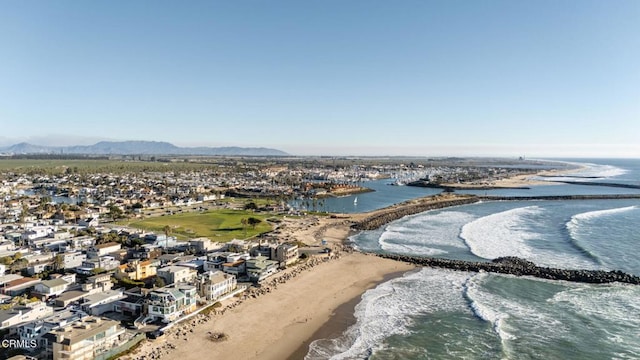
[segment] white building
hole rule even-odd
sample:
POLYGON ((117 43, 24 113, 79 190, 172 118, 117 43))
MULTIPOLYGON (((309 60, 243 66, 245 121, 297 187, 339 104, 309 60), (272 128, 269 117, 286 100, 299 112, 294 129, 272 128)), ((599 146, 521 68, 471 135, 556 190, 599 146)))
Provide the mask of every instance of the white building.
POLYGON ((121 250, 121 244, 114 242, 111 242, 103 244, 93 246, 87 250, 87 254, 88 258, 97 258, 121 250))
POLYGON ((53 296, 57 296, 61 294, 68 289, 71 284, 67 281, 62 278, 56 278, 58 279, 46 280, 39 283, 34 286, 34 290, 38 293, 43 295, 47 297, 47 298, 53 296))
POLYGON ((184 314, 190 313, 196 309, 197 297, 197 290, 195 286, 183 284, 157 289, 150 292, 148 302, 148 315, 161 320, 166 323, 174 321, 184 314))
POLYGON ((86 254, 82 254, 81 252, 73 252, 69 253, 65 253, 61 254, 61 255, 63 259, 63 265, 64 269, 73 269, 71 268, 81 267, 83 262, 86 261, 87 258, 86 254))
POLYGON ((196 284, 199 296, 208 301, 214 301, 231 292, 237 288, 237 281, 235 276, 224 273, 220 271, 213 271, 211 272, 207 272, 200 275, 196 284))
POLYGON ((7 310, 0 310, 0 329, 13 328, 20 324, 37 320, 48 316, 53 313, 53 308, 49 307, 43 301, 35 301, 22 306, 16 306, 7 310))
POLYGON ((167 285, 179 283, 184 283, 192 281, 196 278, 198 272, 188 267, 172 265, 161 268, 157 270, 157 275, 163 279, 167 285))
POLYGON ((93 315, 100 315, 106 312, 115 311, 119 311, 118 305, 118 301, 126 298, 123 288, 116 290, 108 290, 92 294, 85 297, 81 306, 82 310, 88 314, 93 315))
POLYGON ((120 326, 120 322, 112 320, 94 317, 86 317, 65 327, 55 330, 51 333, 55 335, 55 340, 52 345, 53 355, 53 360, 85 360, 94 359, 103 353, 122 344, 126 340, 125 329, 120 326))

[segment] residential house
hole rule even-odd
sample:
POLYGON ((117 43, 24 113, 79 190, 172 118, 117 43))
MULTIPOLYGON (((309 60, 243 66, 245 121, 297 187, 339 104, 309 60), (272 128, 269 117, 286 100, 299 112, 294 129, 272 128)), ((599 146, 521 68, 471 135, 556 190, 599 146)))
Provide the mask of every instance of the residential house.
POLYGON ((51 263, 35 263, 28 266, 27 266, 26 270, 29 275, 32 276, 39 274, 45 271, 51 267, 51 263))
POLYGON ((179 283, 183 283, 193 281, 197 275, 196 271, 188 267, 173 265, 161 268, 157 270, 157 275, 163 279, 167 285, 179 283))
POLYGON ((149 293, 149 298, 147 302, 148 315, 167 323, 174 321, 184 314, 190 313, 196 309, 197 297, 197 290, 195 286, 183 284, 179 284, 173 286, 156 289, 149 293))
POLYGON ((48 316, 53 313, 53 308, 49 307, 43 301, 34 301, 24 305, 16 306, 7 310, 0 310, 0 329, 12 328, 14 330, 17 325, 37 320, 48 316))
POLYGON ((276 251, 276 256, 274 260, 278 261, 280 264, 280 266, 287 266, 293 263, 298 260, 299 254, 298 249, 298 245, 294 243, 284 243, 277 246, 276 251))
POLYGON ((92 317, 86 317, 68 326, 52 331, 51 334, 55 335, 55 339, 52 344, 53 360, 86 360, 93 359, 113 348, 118 347, 128 339, 125 335, 125 329, 120 326, 120 322, 104 318, 92 317))
POLYGON ((87 250, 87 254, 88 258, 97 258, 121 250, 121 244, 114 242, 111 242, 92 246, 87 250))
POLYGON ((82 254, 81 252, 72 252, 68 253, 64 253, 60 254, 62 256, 63 260, 63 268, 66 269, 71 269, 79 267, 81 267, 83 262, 87 260, 87 258, 86 254, 82 254))
POLYGON ((52 226, 32 226, 27 230, 23 233, 21 238, 28 243, 33 240, 41 238, 47 237, 55 232, 56 228, 52 226))
POLYGON ((84 227, 97 227, 99 224, 99 215, 89 217, 85 218, 78 221, 78 225, 84 227))
POLYGON ((74 237, 70 239, 67 240, 67 242, 71 248, 76 249, 84 249, 90 247, 92 247, 95 243, 96 238, 92 236, 85 235, 85 236, 74 237))
POLYGON ((85 296, 81 305, 81 309, 86 313, 92 315, 101 315, 106 312, 116 311, 119 312, 118 303, 117 302, 127 297, 124 294, 124 289, 120 289, 116 290, 109 290, 102 292, 98 292, 85 296))
POLYGON ((132 248, 128 250, 128 257, 131 258, 144 260, 157 258, 162 255, 162 250, 160 247, 149 244, 145 244, 138 248, 132 248))
POLYGON ((252 258, 246 261, 246 272, 249 277, 250 281, 258 282, 270 276, 276 272, 278 267, 278 262, 273 260, 269 260, 266 256, 259 256, 258 257, 252 258))
POLYGON ((135 318, 139 316, 143 311, 144 306, 145 302, 145 298, 140 288, 136 287, 131 289, 124 291, 125 298, 117 301, 117 305, 114 310, 126 316, 128 316, 135 318))
POLYGON ((36 278, 24 277, 25 278, 16 279, 4 284, 0 290, 0 292, 6 295, 13 296, 21 295, 26 292, 42 280, 36 278))
POLYGON ((45 299, 53 296, 57 296, 61 294, 68 289, 71 283, 62 278, 56 278, 58 279, 46 280, 41 282, 35 285, 34 288, 35 292, 42 295, 45 299))
POLYGON ((246 273, 246 260, 242 259, 234 262, 229 262, 222 264, 222 271, 225 273, 238 277, 246 273))
POLYGON ((82 263, 81 267, 76 269, 76 272, 81 273, 90 274, 93 270, 98 269, 103 269, 108 271, 115 269, 120 265, 120 261, 119 261, 112 256, 102 256, 98 258, 91 258, 86 260, 82 263))
POLYGON ((20 339, 24 342, 35 340, 38 342, 38 348, 43 349, 47 348, 47 341, 43 339, 43 335, 53 330, 66 326, 71 323, 80 319, 84 314, 80 312, 68 310, 61 310, 41 319, 25 323, 17 327, 17 332, 20 339))
POLYGON ((214 301, 231 292, 237 288, 237 281, 235 276, 224 273, 220 271, 211 271, 199 275, 196 285, 199 296, 207 301, 214 301))
POLYGON ((136 259, 128 262, 127 264, 120 265, 116 270, 114 276, 119 279, 125 279, 125 278, 130 280, 139 281, 156 275, 156 266, 153 261, 149 260, 140 261, 136 259))
POLYGON ((248 252, 251 247, 250 243, 246 241, 237 239, 233 239, 227 243, 227 250, 231 252, 240 252, 238 253, 248 252))
POLYGON ((1 241, 0 242, 0 254, 7 252, 10 252, 15 251, 15 244, 13 241, 7 240, 3 240, 1 241))
POLYGON ((113 284, 111 281, 111 276, 108 274, 99 274, 97 275, 91 276, 86 279, 86 283, 82 284, 82 289, 85 291, 90 291, 93 289, 100 289, 100 291, 106 291, 112 288, 113 284))
POLYGON ((216 242, 212 242, 210 239, 203 237, 197 238, 188 242, 195 249, 197 253, 205 253, 216 250, 221 250, 222 246, 216 242))

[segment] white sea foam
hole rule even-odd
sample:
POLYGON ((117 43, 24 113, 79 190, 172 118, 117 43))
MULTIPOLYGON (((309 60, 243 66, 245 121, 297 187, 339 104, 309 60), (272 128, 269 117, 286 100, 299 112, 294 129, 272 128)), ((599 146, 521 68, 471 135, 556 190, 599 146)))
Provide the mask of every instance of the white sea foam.
POLYGON ((612 285, 584 285, 573 288, 557 293, 550 301, 550 303, 562 303, 577 313, 585 314, 587 316, 597 317, 614 322, 621 321, 634 324, 640 331, 640 303, 637 302, 640 295, 640 290, 637 286, 631 285, 614 284, 612 285))
POLYGON ((483 320, 492 324, 494 332, 498 334, 503 343, 503 347, 506 347, 505 341, 517 339, 516 337, 505 330, 505 325, 504 321, 508 319, 509 315, 498 311, 490 305, 496 306, 489 302, 484 302, 481 300, 486 300, 478 284, 488 275, 485 273, 481 273, 468 279, 465 284, 465 295, 470 302, 470 306, 474 314, 483 320))
POLYGON ((607 223, 598 225, 597 221, 606 217, 616 216, 640 209, 638 206, 628 206, 619 208, 591 211, 577 214, 571 217, 569 221, 564 224, 573 244, 579 249, 601 264, 604 259, 606 263, 606 258, 618 252, 618 247, 607 243, 599 243, 594 250, 591 237, 599 237, 593 233, 598 233, 605 231, 610 236, 614 236, 618 229, 614 228, 607 230, 603 230, 602 227, 607 227, 607 223), (611 248, 607 250, 607 246, 611 248))
POLYGON ((571 237, 575 240, 579 238, 578 232, 588 225, 590 221, 596 219, 607 216, 615 215, 619 214, 624 213, 638 209, 638 206, 629 206, 625 207, 611 209, 592 211, 577 214, 571 217, 571 218, 565 225, 571 237))
POLYGON ((567 173, 566 176, 550 177, 540 178, 540 180, 561 181, 588 181, 601 180, 607 178, 611 178, 623 175, 629 172, 627 169, 620 168, 615 166, 589 163, 567 163, 574 165, 581 166, 582 168, 575 171, 567 173))
POLYGON ((404 253, 416 255, 433 255, 446 253, 446 251, 438 248, 443 246, 454 247, 464 249, 465 245, 460 240, 457 235, 459 227, 474 218, 472 215, 463 212, 453 211, 446 211, 437 213, 429 212, 416 215, 393 222, 386 227, 384 231, 379 237, 378 241, 381 248, 387 252, 400 253, 404 253))
POLYGON ((463 285, 470 273, 456 272, 446 270, 425 268, 420 271, 406 275, 402 278, 394 279, 364 293, 361 301, 355 308, 356 323, 352 326, 338 339, 314 341, 310 346, 310 350, 305 359, 361 359, 367 357, 381 347, 385 339, 393 335, 408 334, 409 328, 413 323, 412 317, 438 311, 449 311, 464 310, 466 305, 462 293, 463 285))
POLYGON ((460 235, 474 255, 488 259, 492 259, 505 256, 517 256, 522 258, 531 259, 534 252, 532 248, 526 244, 526 240, 534 238, 538 235, 528 230, 524 227, 526 223, 525 217, 539 213, 544 210, 536 206, 530 206, 513 209, 483 217, 468 223, 463 226, 460 235))

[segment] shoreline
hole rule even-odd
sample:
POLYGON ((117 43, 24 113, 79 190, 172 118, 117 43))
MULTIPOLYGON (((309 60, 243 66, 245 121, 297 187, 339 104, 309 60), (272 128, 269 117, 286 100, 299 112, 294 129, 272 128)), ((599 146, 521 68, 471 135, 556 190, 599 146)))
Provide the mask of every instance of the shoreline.
POLYGON ((352 326, 356 324, 357 320, 355 316, 355 308, 362 300, 362 295, 368 290, 393 279, 401 277, 408 273, 416 270, 412 269, 406 271, 402 271, 386 274, 383 279, 375 283, 361 294, 356 296, 337 307, 329 321, 325 322, 321 327, 317 329, 309 339, 301 344, 287 359, 292 360, 296 360, 303 359, 308 354, 310 345, 316 340, 327 339, 335 339, 340 337, 347 330, 352 326))
POLYGON ((356 321, 354 311, 364 292, 382 283, 416 269, 416 265, 396 261, 354 251, 343 245, 352 233, 351 222, 363 216, 359 214, 347 219, 319 219, 315 227, 293 226, 296 222, 289 223, 285 232, 296 233, 295 237, 311 242, 326 240, 335 250, 331 257, 319 256, 265 280, 258 292, 253 292, 240 299, 230 299, 224 308, 209 315, 203 315, 175 326, 161 338, 151 341, 144 341, 139 348, 120 358, 125 359, 150 359, 179 358, 183 360, 230 357, 248 359, 301 359, 306 355, 311 342, 323 338, 336 338, 356 321), (227 340, 213 343, 207 336, 212 333, 224 333, 227 340), (282 283, 279 278, 287 278, 282 283))
MULTIPOLYGON (((308 217, 301 219, 287 219, 279 237, 299 240, 307 244, 319 244, 321 239, 326 240, 335 251, 332 258, 306 269, 304 264, 286 270, 283 274, 297 273, 294 277, 274 286, 262 296, 246 297, 239 301, 235 298, 222 312, 193 322, 189 330, 189 324, 180 324, 176 326, 178 334, 168 334, 159 340, 145 341, 133 353, 125 355, 122 359, 141 359, 179 358, 183 360, 209 358, 237 357, 247 359, 301 359, 308 353, 309 345, 316 340, 337 338, 356 322, 354 311, 366 291, 380 284, 419 268, 417 265, 357 252, 351 252, 350 247, 344 247, 349 236, 353 234, 354 225, 380 217, 390 218, 391 214, 406 208, 421 208, 427 203, 446 203, 459 206, 457 197, 444 196, 439 199, 419 198, 365 213, 341 214, 335 218, 308 217), (206 336, 214 331, 226 334, 228 338, 221 342, 211 342, 206 336)), ((277 275, 264 281, 268 283, 279 280, 277 275)))

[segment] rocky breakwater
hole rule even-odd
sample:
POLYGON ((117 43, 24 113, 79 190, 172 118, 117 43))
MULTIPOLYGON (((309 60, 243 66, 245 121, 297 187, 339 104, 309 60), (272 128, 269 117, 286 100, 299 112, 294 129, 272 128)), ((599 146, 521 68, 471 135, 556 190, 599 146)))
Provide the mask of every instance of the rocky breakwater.
POLYGON ((585 283, 609 283, 616 282, 640 285, 640 277, 628 274, 617 270, 613 271, 593 270, 580 270, 562 269, 538 266, 534 263, 517 257, 504 257, 495 259, 490 262, 476 262, 435 258, 410 256, 406 255, 384 254, 376 254, 381 257, 410 263, 423 266, 437 267, 455 270, 477 272, 483 271, 497 273, 508 274, 518 276, 531 276, 545 279, 556 280, 561 280, 585 283))
POLYGON ((356 222, 352 225, 352 229, 357 230, 373 230, 400 218, 426 211, 467 204, 478 202, 479 200, 475 195, 450 195, 442 194, 404 202, 374 212, 363 220, 356 222))

